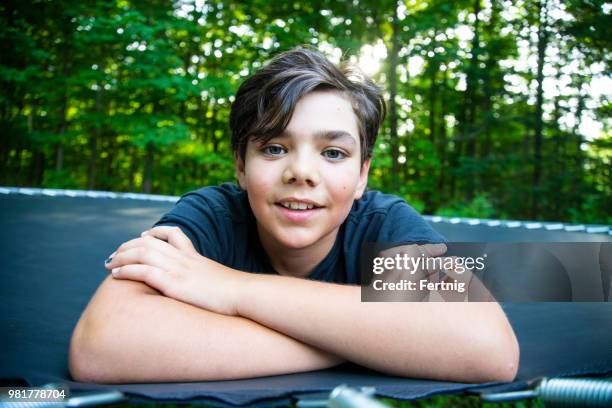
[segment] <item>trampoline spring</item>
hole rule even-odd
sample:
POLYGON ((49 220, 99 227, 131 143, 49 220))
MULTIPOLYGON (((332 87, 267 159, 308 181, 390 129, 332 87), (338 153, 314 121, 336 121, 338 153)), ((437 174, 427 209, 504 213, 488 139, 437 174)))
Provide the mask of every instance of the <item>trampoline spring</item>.
POLYGON ((374 387, 362 387, 358 390, 347 386, 343 384, 334 388, 327 399, 319 400, 299 400, 296 405, 299 408, 388 408, 388 406, 377 400, 374 397, 376 390, 374 387))
POLYGON ((540 397, 547 406, 560 407, 572 407, 576 406, 591 407, 608 407, 612 406, 612 378, 601 379, 555 378, 549 379, 544 377, 533 390, 526 390, 514 392, 483 394, 481 396, 484 401, 493 402, 503 402, 529 398, 540 397))
POLYGON ((41 401, 21 402, 16 402, 0 401, 0 408, 56 408, 64 406, 61 402, 45 402, 41 401))
POLYGON ((327 406, 329 408, 387 408, 387 405, 373 398, 376 389, 360 390, 356 390, 345 385, 340 385, 331 392, 327 406))
POLYGON ((608 407, 612 405, 612 379, 605 380, 589 379, 556 379, 544 379, 538 387, 541 398, 547 403, 557 406, 574 406, 581 405, 587 407, 608 407))

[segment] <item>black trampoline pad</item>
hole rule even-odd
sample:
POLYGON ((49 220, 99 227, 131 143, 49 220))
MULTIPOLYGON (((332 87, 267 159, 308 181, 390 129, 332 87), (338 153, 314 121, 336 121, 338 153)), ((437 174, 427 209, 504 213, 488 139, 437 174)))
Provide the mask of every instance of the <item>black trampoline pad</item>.
MULTIPOLYGON (((53 382, 66 382, 70 380, 67 368, 67 354, 70 335, 83 309, 107 273, 103 266, 104 259, 121 243, 137 236, 151 225, 172 206, 171 202, 117 199, 11 195, 0 195, 0 226, 4 233, 1 238, 0 289, 2 335, 0 342, 0 382, 15 385, 21 380, 32 386, 53 382)), ((501 387, 507 389, 520 387, 528 380, 536 377, 581 374, 606 374, 612 371, 612 303, 518 303, 503 305, 521 343, 521 363, 517 382, 501 387)), ((232 405, 284 403, 294 394, 326 392, 343 383, 355 386, 375 386, 379 395, 406 399, 479 388, 475 385, 391 377, 348 364, 333 369, 306 373, 232 381, 154 384, 98 385, 69 382, 73 391, 105 387, 124 391, 134 398, 174 401, 191 400, 207 401, 215 405, 232 405)), ((469 241, 470 225, 454 225, 454 233, 469 241)), ((519 234, 530 234, 525 230, 512 230, 519 234)), ((513 239, 528 241, 517 234, 513 239)))
POLYGON ((3 328, 2 347, 0 354, 0 378, 23 377, 34 384, 50 380, 67 378, 67 346, 72 331, 82 311, 97 288, 107 275, 102 263, 121 243, 138 235, 153 224, 160 215, 172 207, 173 203, 160 203, 138 200, 126 200, 12 195, 0 196, 0 225, 4 233, 1 237, 1 273, 0 297, 2 304, 1 324, 3 328))

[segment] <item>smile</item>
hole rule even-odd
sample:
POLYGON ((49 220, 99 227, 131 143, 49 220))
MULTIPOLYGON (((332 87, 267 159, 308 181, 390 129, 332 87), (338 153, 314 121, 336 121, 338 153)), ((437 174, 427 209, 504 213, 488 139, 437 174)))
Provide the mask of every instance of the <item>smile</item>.
POLYGON ((312 202, 281 201, 275 205, 280 211, 284 219, 292 223, 302 223, 306 222, 321 211, 323 208, 312 202))
POLYGON ((323 207, 314 202, 307 200, 283 200, 277 203, 277 204, 287 209, 294 210, 302 211, 306 210, 310 210, 323 207))
POLYGON ((292 202, 290 203, 281 203, 279 204, 285 208, 286 208, 294 210, 309 210, 315 207, 314 206, 313 204, 300 203, 292 202))

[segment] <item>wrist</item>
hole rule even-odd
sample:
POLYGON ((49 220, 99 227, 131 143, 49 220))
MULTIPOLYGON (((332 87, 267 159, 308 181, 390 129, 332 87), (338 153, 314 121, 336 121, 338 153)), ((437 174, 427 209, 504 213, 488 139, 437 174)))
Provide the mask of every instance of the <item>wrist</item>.
POLYGON ((252 303, 252 294, 256 285, 256 281, 262 276, 257 273, 247 272, 244 271, 234 270, 235 278, 232 287, 232 303, 235 317, 236 316, 246 317, 246 309, 252 303))
POLYGON ((196 287, 192 287, 190 291, 195 298, 187 301, 186 302, 215 313, 231 316, 238 316, 239 306, 243 303, 243 299, 247 293, 251 275, 253 274, 235 269, 205 257, 201 256, 201 270, 196 277, 197 281, 194 283, 196 287))

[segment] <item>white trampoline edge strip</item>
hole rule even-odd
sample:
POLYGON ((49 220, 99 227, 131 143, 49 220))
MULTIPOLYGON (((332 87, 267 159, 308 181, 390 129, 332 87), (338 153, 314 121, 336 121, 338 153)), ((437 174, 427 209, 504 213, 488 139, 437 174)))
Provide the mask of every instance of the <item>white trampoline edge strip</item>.
MULTIPOLYGON (((435 223, 467 224, 472 226, 481 225, 489 227, 523 228, 531 230, 540 229, 551 231, 584 232, 594 234, 605 234, 612 235, 612 226, 606 225, 572 224, 553 222, 523 221, 511 220, 500 220, 457 217, 449 217, 425 215, 423 216, 427 221, 435 223)), ((34 196, 37 195, 67 197, 78 197, 119 199, 140 200, 162 202, 177 202, 180 196, 159 195, 136 193, 126 193, 106 191, 82 190, 40 188, 13 187, 0 187, 0 194, 18 194, 34 196)))
POLYGON ((78 197, 99 198, 122 199, 140 200, 164 202, 177 202, 180 196, 155 195, 151 194, 133 193, 126 193, 106 191, 80 190, 60 189, 38 188, 10 187, 0 187, 0 194, 18 194, 34 196, 39 195, 65 197, 78 197))

